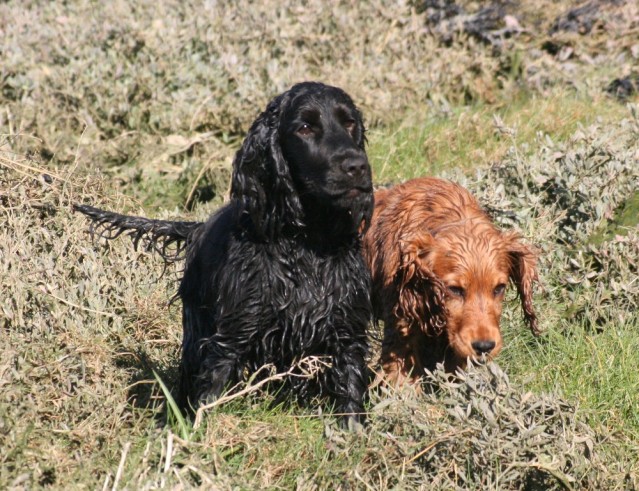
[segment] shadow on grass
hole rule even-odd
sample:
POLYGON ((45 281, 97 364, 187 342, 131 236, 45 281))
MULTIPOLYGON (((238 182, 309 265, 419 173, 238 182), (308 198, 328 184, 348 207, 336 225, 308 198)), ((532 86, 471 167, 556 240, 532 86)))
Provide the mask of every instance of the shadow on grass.
POLYGON ((128 382, 127 400, 132 408, 153 411, 155 419, 159 426, 167 425, 167 400, 156 376, 160 378, 164 385, 169 388, 171 396, 175 399, 177 392, 177 386, 179 379, 179 357, 176 352, 175 361, 168 365, 159 363, 142 349, 134 353, 125 352, 118 356, 116 363, 117 368, 126 370, 130 374, 128 382))

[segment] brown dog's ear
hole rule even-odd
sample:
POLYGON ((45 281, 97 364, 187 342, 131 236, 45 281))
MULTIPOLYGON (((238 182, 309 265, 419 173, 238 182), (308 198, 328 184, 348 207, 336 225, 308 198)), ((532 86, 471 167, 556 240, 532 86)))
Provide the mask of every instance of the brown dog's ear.
POLYGON ((517 289, 523 309, 524 317, 534 335, 540 334, 536 315, 533 308, 533 291, 534 283, 538 281, 537 264, 538 255, 536 250, 522 242, 518 233, 508 233, 503 235, 507 242, 507 248, 510 259, 510 276, 517 289))
POLYGON ((442 283, 433 273, 427 264, 427 256, 431 251, 434 244, 434 239, 429 233, 404 237, 400 241, 400 252, 401 260, 399 269, 396 275, 396 284, 399 295, 398 301, 393 310, 393 314, 398 318, 407 319, 413 324, 417 324, 424 333, 437 334, 443 330, 445 323, 444 288, 442 283))

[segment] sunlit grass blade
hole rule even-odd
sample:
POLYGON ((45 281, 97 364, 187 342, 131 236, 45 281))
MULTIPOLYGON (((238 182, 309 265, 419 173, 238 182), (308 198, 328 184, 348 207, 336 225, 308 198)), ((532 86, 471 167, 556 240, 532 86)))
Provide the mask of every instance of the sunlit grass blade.
POLYGON ((153 374, 159 385, 167 402, 167 423, 176 422, 180 437, 187 441, 191 435, 191 425, 187 419, 185 418, 167 386, 165 384, 162 379, 154 369, 153 374))

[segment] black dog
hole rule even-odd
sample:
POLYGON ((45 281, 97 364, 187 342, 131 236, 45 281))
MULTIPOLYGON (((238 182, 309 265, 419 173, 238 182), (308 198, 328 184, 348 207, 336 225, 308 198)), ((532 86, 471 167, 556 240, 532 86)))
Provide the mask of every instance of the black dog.
POLYGON ((289 376, 287 384, 303 401, 316 395, 327 395, 334 401, 336 412, 346 414, 346 425, 363 421, 363 399, 366 389, 367 326, 370 320, 369 274, 360 254, 360 234, 368 227, 373 207, 371 171, 364 149, 365 140, 362 116, 350 98, 342 89, 307 81, 274 98, 252 126, 234 160, 230 203, 213 215, 206 223, 160 221, 119 215, 84 206, 75 207, 94 219, 93 228, 101 225, 111 238, 127 231, 137 240, 145 236, 151 244, 186 241, 186 266, 178 294, 183 303, 183 331, 180 400, 183 407, 194 407, 220 396, 222 392, 265 364, 272 364, 280 371, 288 371, 304 356, 324 356, 330 366, 311 380, 289 376))

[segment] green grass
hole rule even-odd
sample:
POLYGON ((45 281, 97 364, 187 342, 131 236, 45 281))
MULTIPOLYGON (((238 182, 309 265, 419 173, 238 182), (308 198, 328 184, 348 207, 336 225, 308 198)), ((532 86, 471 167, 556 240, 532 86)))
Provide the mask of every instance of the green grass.
POLYGON ((602 225, 592 236, 590 242, 594 245, 598 245, 606 241, 614 239, 617 236, 623 236, 628 234, 629 230, 636 228, 639 223, 639 192, 636 192, 623 202, 615 212, 611 220, 602 225))
POLYGON ((589 97, 571 90, 559 89, 544 97, 525 90, 515 90, 511 93, 504 93, 499 103, 456 107, 443 114, 426 107, 422 114, 407 114, 403 122, 375 128, 369 132, 369 154, 377 181, 381 183, 395 182, 429 174, 436 175, 451 169, 462 169, 469 170, 499 162, 510 148, 515 146, 530 154, 536 152, 535 141, 538 134, 549 135, 556 141, 562 141, 568 138, 580 127, 587 126, 597 121, 614 121, 628 113, 622 105, 613 103, 606 97, 589 97))
POLYGON ((558 393, 579 405, 580 411, 586 414, 590 424, 612 433, 622 429, 627 436, 633 439, 639 438, 639 417, 636 410, 636 395, 639 390, 639 360, 636 355, 639 345, 639 340, 636 335, 638 325, 635 319, 626 323, 609 322, 595 331, 583 325, 566 323, 562 326, 554 326, 546 332, 542 338, 534 339, 527 333, 517 333, 506 331, 505 340, 506 348, 501 356, 500 363, 512 377, 534 391, 550 391, 558 393))

